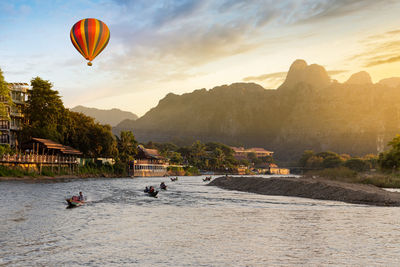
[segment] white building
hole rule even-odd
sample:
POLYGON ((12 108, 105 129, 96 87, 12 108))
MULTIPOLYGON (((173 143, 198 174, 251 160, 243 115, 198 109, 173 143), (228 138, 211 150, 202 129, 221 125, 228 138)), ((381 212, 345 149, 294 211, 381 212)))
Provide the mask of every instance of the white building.
MULTIPOLYGON (((21 130, 24 120, 23 112, 23 108, 28 100, 28 95, 29 85, 26 83, 8 83, 9 88, 13 106, 7 106, 7 117, 0 117, 0 144, 8 144, 13 147, 17 146, 17 132, 21 130)), ((0 96, 0 101, 4 103, 7 100, 0 96)))

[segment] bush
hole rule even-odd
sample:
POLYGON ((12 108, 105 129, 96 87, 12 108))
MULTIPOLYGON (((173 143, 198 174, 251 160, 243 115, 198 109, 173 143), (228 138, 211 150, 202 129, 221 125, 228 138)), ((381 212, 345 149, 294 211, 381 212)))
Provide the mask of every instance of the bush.
POLYGON ((0 166, 0 176, 3 177, 17 177, 21 178, 25 176, 36 177, 36 174, 32 172, 28 172, 28 171, 18 167, 14 168, 13 168, 6 166, 0 166))
POLYGON ((357 158, 352 158, 348 160, 343 164, 343 165, 348 168, 355 171, 359 172, 363 172, 369 170, 370 166, 367 162, 361 159, 357 158))
POLYGON ((188 166, 184 168, 185 172, 185 176, 199 175, 200 173, 197 167, 192 166, 188 166))
POLYGON ((336 168, 329 168, 321 170, 310 171, 306 173, 306 176, 315 176, 329 179, 334 180, 346 181, 350 181, 355 180, 353 179, 357 177, 357 172, 348 168, 344 167, 340 167, 336 168))

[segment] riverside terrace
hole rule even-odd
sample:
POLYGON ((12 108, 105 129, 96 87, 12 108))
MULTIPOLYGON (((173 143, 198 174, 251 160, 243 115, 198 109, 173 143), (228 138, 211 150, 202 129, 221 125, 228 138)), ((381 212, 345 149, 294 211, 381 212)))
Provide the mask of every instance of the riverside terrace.
POLYGON ((71 147, 65 146, 48 139, 32 138, 29 142, 25 143, 21 147, 25 153, 18 153, 11 155, 6 154, 0 157, 0 165, 11 167, 18 167, 32 171, 38 172, 40 174, 42 171, 42 167, 50 167, 53 172, 54 169, 60 172, 62 168, 70 173, 75 173, 78 169, 78 162, 77 157, 83 154, 81 152, 71 147))

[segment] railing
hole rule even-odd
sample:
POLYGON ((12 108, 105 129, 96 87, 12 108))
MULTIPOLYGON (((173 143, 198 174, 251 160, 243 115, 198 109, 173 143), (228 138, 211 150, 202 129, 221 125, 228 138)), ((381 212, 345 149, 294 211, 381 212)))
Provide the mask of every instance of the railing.
POLYGON ((18 117, 23 117, 23 116, 22 112, 15 112, 11 111, 10 114, 11 116, 18 117))
POLYGON ((49 155, 23 154, 19 154, 11 155, 5 154, 0 157, 0 163, 13 163, 30 164, 28 163, 37 164, 43 164, 47 165, 60 164, 78 164, 78 162, 76 158, 71 156, 63 156, 49 155))
POLYGON ((165 165, 166 163, 165 161, 159 160, 134 160, 134 163, 135 165, 140 164, 154 164, 165 165))
POLYGON ((10 129, 13 130, 22 130, 22 126, 12 125, 11 125, 10 129))

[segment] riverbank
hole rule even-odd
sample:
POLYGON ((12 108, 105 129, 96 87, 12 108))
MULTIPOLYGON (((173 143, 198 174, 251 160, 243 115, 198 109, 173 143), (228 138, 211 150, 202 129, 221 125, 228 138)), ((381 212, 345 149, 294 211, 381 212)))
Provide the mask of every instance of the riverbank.
POLYGON ((339 201, 356 204, 362 204, 380 206, 400 206, 400 193, 390 192, 372 185, 356 184, 322 179, 320 178, 302 178, 280 177, 274 177, 269 179, 258 177, 218 177, 208 184, 210 186, 217 186, 224 189, 242 191, 267 195, 274 195, 300 197, 323 200, 328 200, 339 201))
POLYGON ((57 182, 75 179, 80 179, 101 178, 126 178, 126 176, 117 175, 103 174, 82 174, 80 175, 63 175, 47 176, 41 175, 43 176, 24 176, 18 177, 4 176, 0 177, 0 182, 3 181, 24 181, 28 182, 43 181, 53 181, 57 182))

